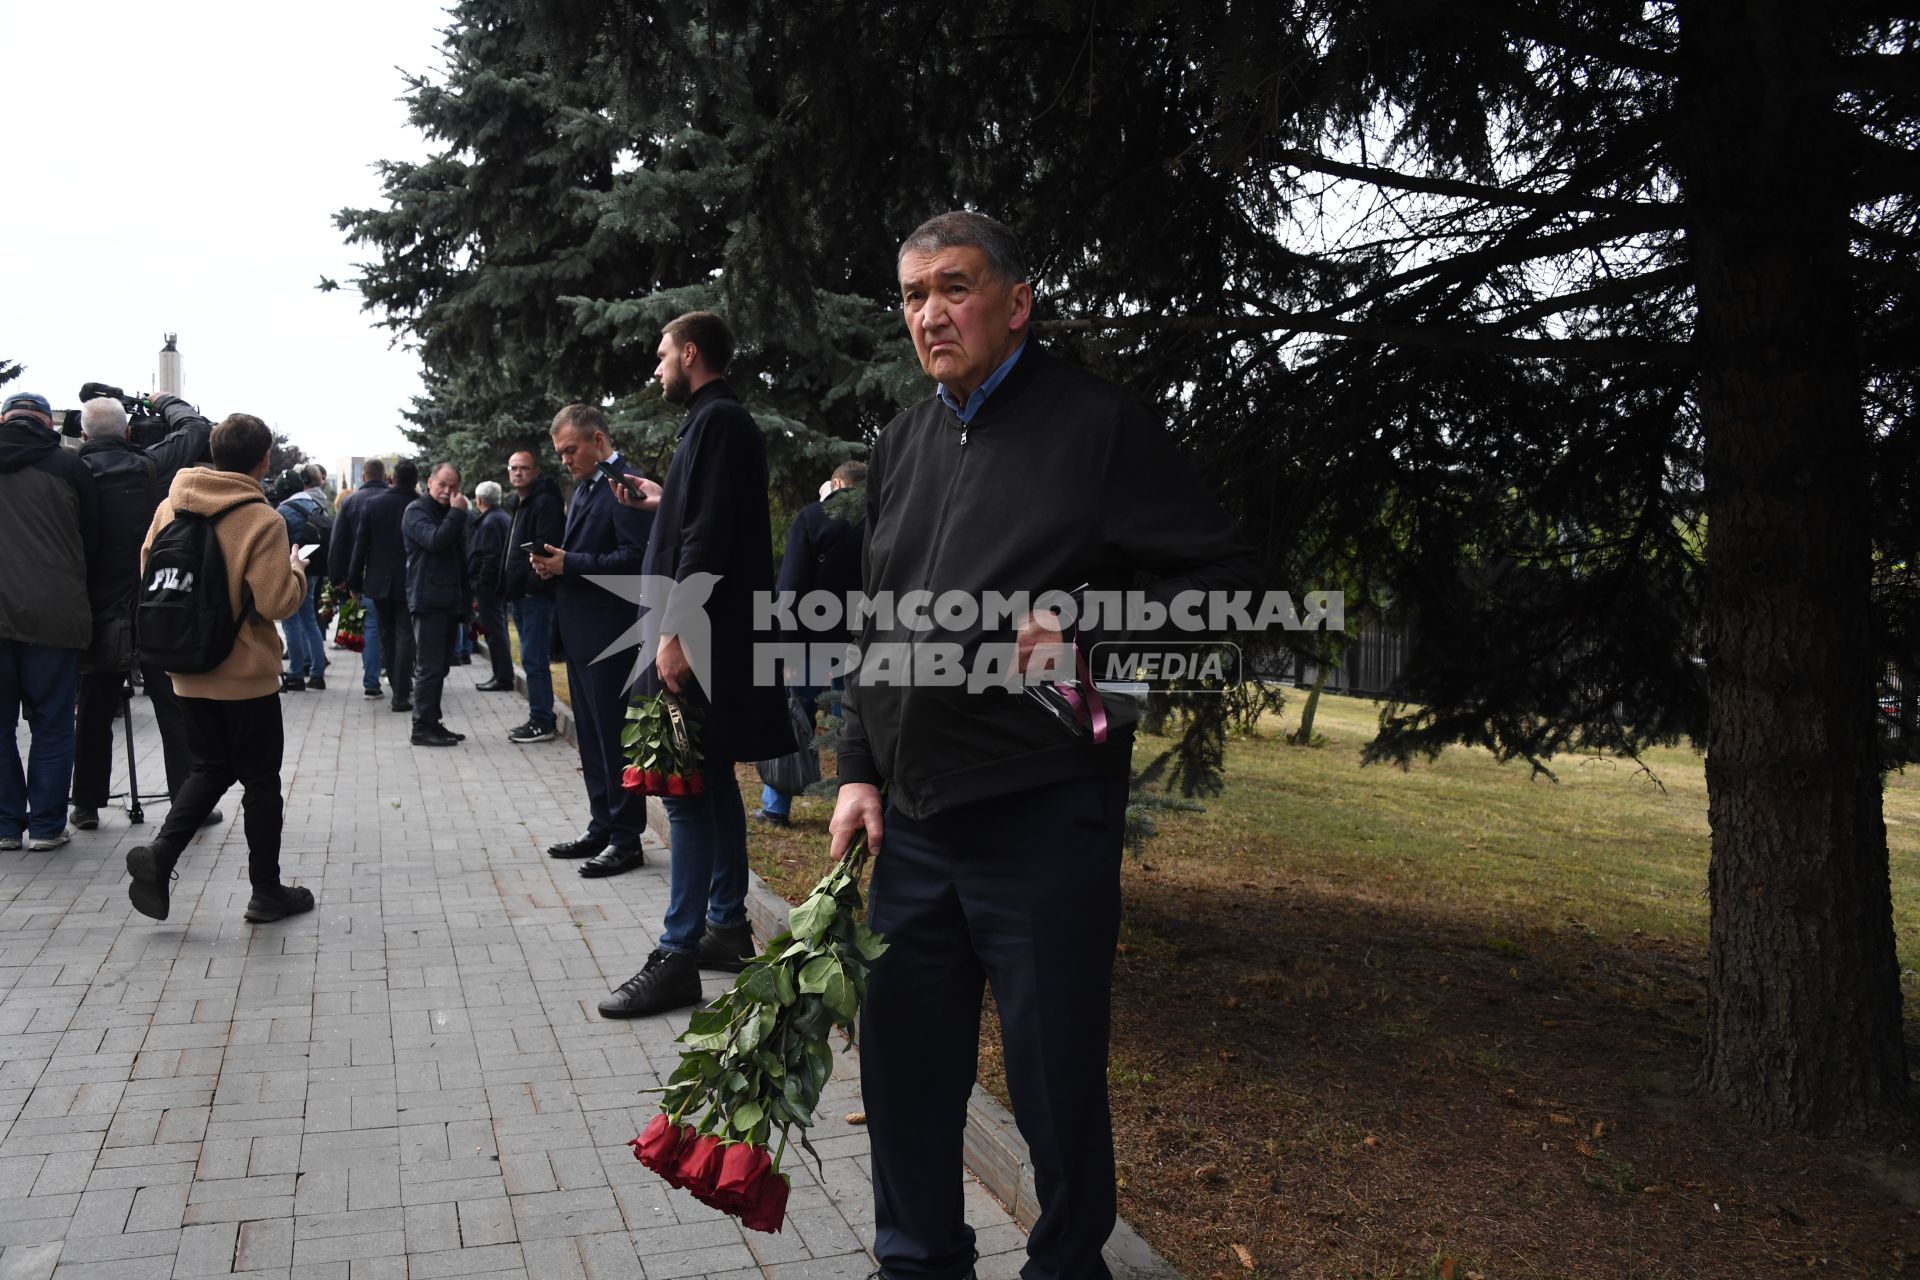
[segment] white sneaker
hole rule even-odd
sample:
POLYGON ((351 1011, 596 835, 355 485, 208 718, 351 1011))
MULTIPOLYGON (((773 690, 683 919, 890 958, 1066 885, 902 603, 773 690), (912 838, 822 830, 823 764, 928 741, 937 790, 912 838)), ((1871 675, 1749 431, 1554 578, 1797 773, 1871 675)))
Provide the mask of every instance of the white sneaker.
POLYGON ((2 836, 0 840, 0 851, 13 851, 22 849, 22 838, 18 836, 2 836))
POLYGON ((66 827, 57 835, 46 837, 27 837, 24 847, 29 851, 49 851, 63 846, 70 841, 74 830, 70 827, 66 827))

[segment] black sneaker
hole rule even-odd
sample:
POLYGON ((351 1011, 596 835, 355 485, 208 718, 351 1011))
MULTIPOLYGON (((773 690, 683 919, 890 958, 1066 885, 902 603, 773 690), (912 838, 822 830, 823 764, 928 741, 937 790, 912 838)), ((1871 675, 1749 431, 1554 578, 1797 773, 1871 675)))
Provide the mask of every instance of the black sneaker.
POLYGON ((598 1004, 598 1011, 604 1017, 612 1019, 646 1016, 698 1005, 703 1000, 697 958, 691 953, 674 953, 656 949, 649 956, 642 970, 624 982, 607 998, 598 1004))
POLYGON ((170 881, 176 877, 173 861, 166 859, 150 846, 143 844, 130 850, 125 859, 132 881, 129 887, 129 897, 133 906, 144 915, 157 920, 167 920, 170 909, 170 881))
POLYGON ((244 919, 251 923, 268 923, 311 911, 316 903, 311 891, 303 886, 282 886, 269 890, 254 890, 244 914, 244 919))
POLYGON ((556 738, 556 728, 552 725, 541 726, 530 721, 508 732, 508 739, 514 743, 526 744, 550 741, 556 738))
POLYGON ((749 815, 754 821, 767 825, 783 828, 790 827, 790 818, 786 815, 778 814, 762 808, 753 811, 749 815))
POLYGON ((99 816, 97 808, 76 805, 71 810, 70 821, 76 829, 89 831, 97 829, 99 825, 99 816))
POLYGON ((390 702, 390 711, 397 713, 412 712, 413 704, 410 698, 406 699, 396 698, 390 702))
POLYGON ((284 693, 304 691, 308 686, 304 678, 291 676, 283 676, 281 690, 284 693))
POLYGON ((363 696, 370 698, 379 698, 384 696, 384 691, 379 685, 369 687, 363 686, 363 696))
POLYGON ((719 928, 708 922, 696 953, 699 968, 737 973, 742 972, 755 953, 750 925, 743 924, 729 928, 719 928))
POLYGON ((457 745, 462 740, 438 725, 423 725, 414 729, 411 736, 411 746, 448 747, 457 745))
POLYGON ((311 690, 319 691, 323 691, 327 688, 324 677, 318 676, 313 676, 307 680, 307 688, 311 690))

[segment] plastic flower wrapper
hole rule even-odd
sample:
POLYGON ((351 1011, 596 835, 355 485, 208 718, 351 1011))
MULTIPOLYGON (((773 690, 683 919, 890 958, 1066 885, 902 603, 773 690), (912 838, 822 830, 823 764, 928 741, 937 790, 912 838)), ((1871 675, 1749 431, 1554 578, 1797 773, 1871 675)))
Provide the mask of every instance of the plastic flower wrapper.
POLYGON ((836 1028, 853 1036, 872 961, 887 949, 884 940, 860 920, 863 901, 858 882, 869 852, 863 833, 801 903, 789 912, 789 929, 772 939, 737 978, 731 990, 693 1016, 681 1042, 681 1061, 663 1092, 661 1113, 630 1144, 639 1160, 673 1186, 688 1190, 704 1203, 739 1217, 745 1227, 774 1233, 781 1229, 791 1182, 781 1168, 791 1138, 817 1158, 805 1136, 834 1063, 829 1037, 836 1028))
POLYGON ((665 690, 656 695, 631 702, 622 731, 622 744, 628 764, 622 772, 621 786, 644 795, 667 796, 699 795, 703 790, 702 757, 699 748, 700 721, 693 708, 683 699, 665 690))

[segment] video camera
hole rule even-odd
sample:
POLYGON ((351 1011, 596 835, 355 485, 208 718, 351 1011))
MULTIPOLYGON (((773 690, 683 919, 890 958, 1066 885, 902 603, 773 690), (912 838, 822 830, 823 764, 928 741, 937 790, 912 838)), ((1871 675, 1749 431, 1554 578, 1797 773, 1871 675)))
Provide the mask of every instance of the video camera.
MULTIPOLYGON (((130 396, 117 386, 98 382, 83 383, 79 396, 82 404, 97 398, 112 398, 120 402, 129 417, 127 437, 133 443, 143 448, 151 447, 166 437, 168 430, 165 420, 155 409, 149 397, 138 395, 130 396)), ((82 434, 80 410, 66 410, 61 427, 63 434, 77 438, 82 434)))

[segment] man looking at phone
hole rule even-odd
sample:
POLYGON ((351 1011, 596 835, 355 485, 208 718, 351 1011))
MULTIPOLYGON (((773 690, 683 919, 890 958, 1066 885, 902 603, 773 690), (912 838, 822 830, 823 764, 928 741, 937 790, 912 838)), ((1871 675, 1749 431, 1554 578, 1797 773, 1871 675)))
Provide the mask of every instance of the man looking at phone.
POLYGON ((638 617, 638 606, 588 580, 586 575, 639 575, 654 517, 650 513, 621 505, 607 492, 610 482, 597 469, 603 462, 620 474, 626 466, 608 436, 606 416, 596 406, 573 403, 556 414, 550 433, 557 455, 577 483, 560 542, 530 546, 525 553, 537 578, 553 585, 579 749, 590 807, 589 828, 580 838, 552 845, 546 852, 554 858, 585 858, 580 874, 589 878, 620 874, 644 865, 641 837, 645 824, 645 800, 621 787, 619 779, 624 762, 619 739, 623 727, 631 663, 623 654, 610 654, 604 662, 593 661, 632 628, 638 617))
POLYGON ((561 544, 564 534, 566 506, 556 481, 540 473, 534 453, 520 450, 509 458, 508 473, 517 501, 502 557, 500 587, 502 598, 508 602, 518 636, 528 698, 528 722, 508 732, 509 740, 524 744, 551 741, 557 734, 550 660, 555 615, 554 584, 534 573, 529 553, 533 548, 561 544))
POLYGON ((454 746, 465 736, 448 731, 441 719, 441 694, 453 649, 456 628, 465 626, 470 592, 466 574, 467 501, 460 489, 460 472, 451 462, 440 462, 430 473, 427 493, 408 506, 401 527, 406 541, 406 595, 414 630, 413 720, 411 742, 414 746, 454 746))

